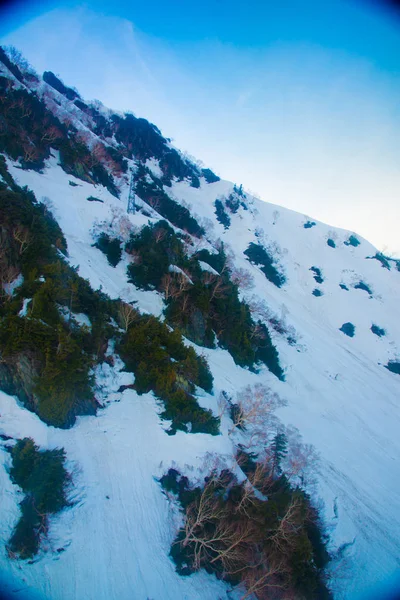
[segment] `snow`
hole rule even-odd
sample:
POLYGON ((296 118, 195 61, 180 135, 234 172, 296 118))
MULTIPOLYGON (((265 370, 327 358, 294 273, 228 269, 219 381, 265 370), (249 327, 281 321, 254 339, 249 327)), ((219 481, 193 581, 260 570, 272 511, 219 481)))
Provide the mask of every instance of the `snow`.
POLYGON ((183 275, 183 276, 189 283, 193 285, 193 281, 190 278, 181 268, 176 265, 170 265, 169 268, 169 272, 172 272, 177 273, 183 275))
POLYGON ((21 273, 10 283, 7 283, 2 286, 4 291, 7 295, 12 296, 17 288, 23 283, 24 279, 21 273))
POLYGON ((31 302, 32 298, 25 298, 23 301, 23 305, 21 309, 18 314, 20 315, 18 316, 26 316, 28 308, 29 303, 31 302))
POLYGON ((206 271, 211 273, 215 275, 219 275, 219 273, 212 267, 207 263, 203 261, 198 261, 200 266, 203 271, 206 271))
POLYGON ((163 173, 159 165, 159 163, 154 157, 147 159, 145 163, 145 166, 150 169, 150 170, 156 177, 161 179, 163 177, 163 173))
MULTIPOLYGON (((68 467, 74 471, 76 505, 51 520, 50 547, 66 549, 61 553, 42 553, 33 564, 11 562, 1 553, 0 566, 26 586, 41 590, 50 600, 85 600, 117 598, 121 600, 156 598, 163 599, 212 600, 225 596, 226 585, 203 573, 187 578, 178 577, 168 555, 179 521, 156 480, 173 464, 184 470, 187 463, 192 471, 202 464, 207 452, 229 453, 230 449, 222 436, 191 435, 179 432, 174 436, 166 435, 160 423, 156 401, 149 394, 138 397, 134 391, 126 390, 120 397, 120 401, 112 403, 96 417, 81 418, 73 429, 64 431, 43 425, 36 416, 20 407, 15 399, 1 393, 0 400, 4 417, 0 431, 16 437, 30 436, 44 448, 64 447, 68 457, 68 467)), ((4 469, 0 470, 6 486, 1 488, 1 543, 6 542, 18 517, 17 503, 21 498, 16 487, 11 485, 4 469)), ((7 465, 9 456, 2 452, 1 458, 7 465)))
MULTIPOLYGON (((233 396, 247 384, 265 383, 287 400, 287 407, 279 409, 279 419, 298 428, 305 442, 313 444, 320 456, 317 491, 325 504, 324 517, 331 530, 333 551, 348 543, 344 564, 333 566, 335 596, 349 600, 363 598, 371 586, 383 583, 398 571, 400 551, 400 377, 382 366, 399 356, 400 324, 398 317, 400 273, 366 257, 375 255, 376 249, 359 235, 359 247, 344 245, 352 232, 337 229, 313 219, 315 227, 304 229, 304 215, 246 196, 247 210, 240 206, 227 231, 215 218, 214 200, 232 193, 233 184, 222 180, 208 185, 202 178, 200 188, 192 188, 187 181, 173 183, 171 192, 178 202, 188 203, 201 220, 212 219, 213 225, 206 234, 211 244, 220 238, 231 253, 235 266, 251 272, 255 285, 250 294, 266 301, 270 309, 295 328, 302 345, 290 346, 283 336, 271 331, 287 381, 278 381, 265 367, 257 374, 238 367, 226 350, 195 347, 207 358, 214 377, 214 395, 199 392, 198 402, 218 414, 218 395, 223 389, 233 396), (252 241, 274 249, 279 267, 288 279, 280 290, 268 281, 259 268, 250 264, 243 253, 252 241), (310 266, 322 269, 321 298, 311 295, 316 286, 310 266), (357 329, 353 339, 338 331, 344 322, 352 322, 357 329), (352 287, 360 280, 372 286, 373 296, 352 287), (382 339, 369 331, 373 322, 387 331, 382 339), (335 239, 336 248, 328 247, 326 239, 335 239), (341 290, 339 283, 347 283, 349 291, 341 290)), ((133 375, 121 372, 122 362, 116 359, 114 368, 106 363, 96 368, 97 395, 103 407, 97 417, 79 418, 75 427, 65 431, 46 426, 15 399, 0 393, 1 433, 16 438, 30 435, 44 448, 63 446, 74 474, 78 503, 52 520, 50 539, 54 547, 65 547, 63 553, 43 552, 33 564, 12 562, 1 552, 0 568, 11 580, 52 600, 124 600, 213 599, 226 597, 226 586, 204 572, 188 578, 179 578, 168 555, 180 519, 155 480, 173 464, 194 475, 211 453, 228 462, 233 450, 225 417, 218 437, 180 432, 169 437, 159 416, 160 406, 151 394, 139 396, 130 388, 119 394, 119 386, 133 383, 133 375)), ((21 170, 8 160, 8 168, 19 184, 31 187, 38 198, 49 197, 68 244, 69 260, 95 288, 136 305, 141 311, 161 316, 164 306, 161 294, 139 290, 127 281, 126 268, 129 258, 126 253, 115 269, 92 243, 91 230, 96 221, 112 220, 112 209, 126 210, 128 186, 123 187, 120 201, 101 186, 94 186, 65 174, 53 156, 43 174, 21 170), (104 203, 91 203, 86 200, 92 194, 104 203), (69 186, 69 180, 77 181, 78 187, 69 186)), ((16 522, 21 495, 5 473, 10 457, 2 448, 0 475, 0 532, 3 545, 16 522)), ((138 211, 128 216, 133 226, 142 227, 149 220, 138 211)), ((156 174, 158 163, 148 160, 148 167, 156 174)), ((215 272, 207 263, 201 263, 202 269, 215 272)), ((86 315, 74 316, 83 323, 86 315)))
POLYGON ((76 320, 80 327, 81 326, 87 326, 90 330, 92 325, 89 318, 86 314, 82 313, 75 313, 71 312, 71 316, 76 320))

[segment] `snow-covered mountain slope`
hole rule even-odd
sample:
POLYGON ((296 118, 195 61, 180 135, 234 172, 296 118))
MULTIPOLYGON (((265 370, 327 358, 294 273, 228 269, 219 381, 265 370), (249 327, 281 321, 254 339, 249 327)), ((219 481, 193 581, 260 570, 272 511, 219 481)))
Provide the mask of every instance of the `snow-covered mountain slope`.
MULTIPOLYGON (((313 444, 320 457, 316 485, 309 491, 324 501, 323 516, 331 535, 330 550, 340 556, 332 565, 332 588, 336 598, 354 599, 364 597, 371 587, 386 582, 398 572, 400 555, 400 376, 384 367, 400 358, 400 324, 397 313, 400 293, 400 273, 393 260, 384 269, 372 245, 351 232, 333 228, 305 216, 243 194, 230 183, 222 180, 209 183, 201 176, 197 187, 187 178, 174 178, 163 191, 181 206, 185 206, 207 232, 194 242, 201 248, 213 249, 222 239, 235 271, 252 276, 254 287, 242 285, 240 292, 256 316, 267 322, 286 377, 281 382, 264 367, 256 373, 236 365, 228 350, 196 347, 207 359, 215 381, 212 395, 199 390, 198 403, 218 415, 221 390, 233 396, 248 383, 264 382, 288 402, 277 414, 284 424, 297 427, 306 443, 313 444), (266 248, 286 283, 277 288, 244 253, 252 243, 266 248), (216 217, 215 199, 222 199, 231 222, 227 228, 216 217), (339 330, 346 322, 355 325, 353 338, 339 330), (231 211, 224 203, 232 193, 240 204, 231 211), (386 332, 381 337, 370 330, 373 324, 386 332)), ((220 436, 180 432, 167 436, 158 403, 151 392, 140 396, 132 389, 118 390, 134 381, 134 376, 123 371, 119 358, 113 366, 106 364, 96 370, 96 383, 104 405, 96 416, 79 417, 74 427, 63 431, 46 425, 15 398, 0 393, 0 434, 14 438, 31 437, 43 448, 63 447, 74 476, 76 503, 51 521, 49 552, 41 552, 33 562, 12 561, 3 550, 17 519, 21 493, 8 477, 9 454, 1 448, 0 523, 0 567, 15 599, 31 592, 49 600, 120 600, 213 599, 227 597, 228 586, 203 571, 182 579, 167 554, 182 519, 155 481, 172 465, 194 477, 207 461, 220 457, 222 464, 232 465, 234 451, 228 415, 222 417, 220 436)), ((67 240, 69 261, 92 286, 126 302, 135 302, 140 311, 162 316, 165 303, 160 292, 141 290, 127 280, 126 266, 131 259, 126 253, 114 269, 93 242, 92 230, 106 221, 118 233, 122 216, 136 229, 161 218, 156 203, 152 208, 136 196, 137 212, 127 215, 129 177, 119 178, 119 199, 101 185, 83 181, 61 169, 58 151, 53 148, 42 172, 20 168, 19 162, 7 159, 8 170, 20 186, 28 186, 39 200, 46 199, 67 240)), ((79 127, 93 129, 91 121, 80 116, 76 105, 62 97, 62 108, 79 127)), ((162 172, 161 160, 153 157, 146 165, 158 178, 162 172)), ((56 96, 46 83, 32 85, 39 93, 56 96)))

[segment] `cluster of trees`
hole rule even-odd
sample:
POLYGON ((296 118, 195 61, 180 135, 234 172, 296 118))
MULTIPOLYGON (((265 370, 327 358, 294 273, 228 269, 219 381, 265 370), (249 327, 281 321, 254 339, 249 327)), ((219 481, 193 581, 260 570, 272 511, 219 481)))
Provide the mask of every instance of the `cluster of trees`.
MULTIPOLYGON (((199 177, 202 173, 193 163, 186 159, 176 150, 168 145, 168 140, 163 137, 159 129, 153 124, 142 118, 137 118, 132 114, 126 114, 122 117, 114 114, 111 118, 111 128, 116 140, 127 148, 130 158, 135 158, 142 162, 154 157, 158 162, 163 173, 162 184, 170 186, 173 178, 177 178, 178 180, 189 179, 193 187, 200 187, 199 177)), ((212 178, 213 172, 207 171, 208 178, 212 178)))
MULTIPOLYGON (((6 168, 5 161, 0 160, 0 172, 6 183, 0 183, 0 243, 3 250, 0 254, 0 350, 2 357, 2 368, 7 368, 11 379, 22 385, 27 405, 46 423, 60 427, 72 426, 77 414, 93 414, 96 409, 93 387, 92 368, 104 359, 108 343, 111 338, 119 339, 118 347, 127 367, 136 374, 136 387, 139 393, 151 390, 163 401, 165 408, 162 416, 172 421, 171 432, 180 429, 217 434, 219 421, 211 412, 200 407, 195 398, 195 386, 200 386, 208 392, 212 391, 212 377, 205 359, 197 356, 194 350, 185 346, 179 333, 173 331, 154 317, 141 316, 129 305, 111 300, 99 291, 93 291, 88 282, 80 277, 60 256, 59 249, 66 253, 66 242, 58 225, 45 205, 37 202, 32 193, 15 185, 6 168), (74 313, 83 313, 89 317, 91 327, 80 325, 74 318, 74 313), (6 287, 23 274, 23 282, 11 295, 6 287), (22 363, 28 373, 21 382, 19 375, 22 363), (120 323, 124 334, 112 325, 112 318, 120 323), (29 300, 24 315, 20 313, 25 298, 29 300)), ((184 257, 182 243, 165 221, 159 227, 163 235, 170 238, 170 258, 184 257)), ((104 233, 99 243, 113 265, 120 258, 121 242, 115 243, 104 233)), ((123 228, 119 214, 116 210, 113 219, 123 228)), ((147 285, 152 277, 142 280, 147 285)), ((10 393, 15 393, 15 389, 7 388, 10 393)), ((140 249, 146 253, 146 244, 140 249)))
POLYGON ((66 172, 91 183, 103 184, 113 195, 118 196, 118 191, 112 177, 104 165, 110 168, 114 168, 115 174, 121 173, 126 166, 117 151, 112 151, 113 157, 103 144, 98 142, 91 152, 79 133, 70 125, 63 123, 47 109, 45 104, 35 93, 22 89, 13 89, 8 78, 0 77, 0 103, 2 107, 2 118, 0 122, 0 150, 6 153, 14 160, 20 159, 22 167, 39 170, 43 168, 45 159, 49 158, 51 147, 60 151, 60 163, 66 172))
POLYGON ((126 247, 127 251, 133 254, 134 262, 127 267, 131 282, 145 289, 157 289, 163 293, 167 304, 165 315, 171 325, 180 329, 184 335, 199 345, 215 348, 215 335, 221 346, 230 352, 237 364, 252 367, 257 363, 262 362, 279 378, 283 379, 283 372, 279 364, 278 354, 271 340, 267 327, 260 321, 253 321, 249 306, 239 299, 238 286, 242 274, 234 272, 234 282, 223 245, 215 255, 203 249, 189 257, 183 241, 166 222, 162 221, 143 228, 140 233, 132 236, 126 247), (207 271, 202 271, 199 260, 206 263, 212 268, 207 271))
POLYGON ((218 221, 223 225, 225 229, 229 229, 231 222, 231 220, 225 209, 221 199, 216 199, 214 204, 215 206, 215 213, 218 221))
POLYGON ((55 76, 53 72, 49 71, 45 71, 43 74, 43 80, 48 84, 66 97, 67 99, 72 101, 76 99, 80 99, 80 96, 78 92, 72 88, 65 86, 59 78, 55 76))
MULTIPOLYGON (((44 167, 44 162, 49 156, 51 147, 60 151, 60 162, 65 171, 91 183, 97 183, 105 186, 113 195, 118 196, 118 191, 112 176, 119 176, 127 170, 127 162, 121 151, 106 145, 99 140, 92 146, 88 133, 78 132, 67 118, 62 123, 38 96, 35 92, 13 88, 12 82, 4 77, 0 77, 0 103, 2 107, 2 118, 0 122, 0 151, 4 151, 15 160, 20 159, 23 167, 39 170, 44 167)), ((47 73, 46 78, 50 77, 52 86, 63 93, 78 96, 71 88, 67 88, 51 73, 47 73)), ((21 82, 24 78, 17 65, 13 65, 3 51, 0 54, 0 60, 19 74, 21 82)))
POLYGON ((362 281, 360 281, 354 285, 354 289, 359 289, 366 292, 367 292, 371 297, 373 293, 369 285, 362 281))
POLYGON ((202 172, 202 175, 205 179, 207 183, 214 183, 220 181, 220 177, 219 177, 215 174, 209 169, 207 168, 203 168, 201 172, 202 172))
POLYGON ((267 279, 277 287, 282 287, 286 280, 285 276, 277 269, 274 259, 266 249, 264 246, 251 242, 248 247, 244 252, 250 262, 255 265, 259 266, 267 279))
POLYGON ((316 288, 315 288, 312 293, 313 295, 317 297, 321 297, 323 294, 323 293, 320 289, 316 288))
POLYGON ((339 330, 343 332, 346 335, 350 337, 354 337, 355 333, 355 326, 351 322, 347 322, 343 324, 339 330))
POLYGON ((254 318, 266 323, 277 333, 285 337, 289 345, 296 345, 298 338, 297 333, 293 325, 287 323, 286 319, 288 312, 287 307, 283 304, 281 308, 281 314, 279 315, 273 312, 265 300, 255 296, 246 298, 254 318))
MULTIPOLYGON (((71 426, 77 414, 93 413, 95 409, 91 369, 95 363, 102 359, 109 339, 114 331, 108 320, 116 311, 114 304, 104 295, 91 289, 89 283, 80 277, 63 259, 59 251, 66 252, 66 242, 58 225, 45 205, 37 202, 32 192, 20 188, 11 181, 12 189, 0 182, 0 290, 0 350, 2 357, 2 367, 17 384, 22 386, 29 408, 33 410, 47 423, 61 427, 71 426), (74 312, 87 314, 92 324, 91 329, 80 326, 73 316, 74 312), (23 282, 11 295, 9 287, 20 275, 23 282), (20 313, 24 299, 30 299, 25 313, 20 313)), ((1 161, 3 173, 6 165, 1 161)))
POLYGON ((172 468, 160 480, 165 491, 176 496, 185 515, 184 523, 171 547, 171 555, 180 574, 188 575, 202 568, 222 579, 243 590, 242 599, 254 596, 260 600, 278 598, 330 599, 331 595, 326 585, 324 570, 330 559, 326 546, 328 539, 324 531, 317 511, 301 484, 305 482, 307 473, 316 470, 316 455, 312 447, 302 443, 297 430, 278 428, 272 412, 283 402, 267 388, 259 385, 241 391, 235 403, 225 395, 226 404, 230 406, 232 425, 231 432, 239 432, 241 443, 237 443, 235 459, 244 477, 240 479, 229 470, 214 463, 206 477, 197 484, 191 485, 188 479, 172 468))
POLYGON ((310 267, 310 269, 311 272, 312 270, 314 279, 317 283, 322 284, 324 280, 322 274, 321 269, 315 266, 310 267))
POLYGON ((388 362, 388 364, 384 366, 386 368, 393 373, 400 375, 400 361, 392 360, 388 362))
POLYGON ((223 225, 225 229, 229 229, 231 223, 231 219, 228 213, 235 214, 241 205, 247 211, 247 206, 244 201, 246 194, 244 193, 242 185, 238 186, 234 185, 233 190, 228 197, 224 197, 216 199, 214 204, 215 208, 215 213, 218 221, 223 225))
MULTIPOLYGON (((91 151, 80 134, 71 134, 62 140, 59 145, 60 163, 65 172, 90 183, 100 184, 107 188, 110 193, 116 197, 119 197, 119 191, 114 182, 113 177, 105 167, 104 164, 111 168, 113 164, 104 145, 99 142, 91 151)), ((120 174, 119 166, 115 166, 116 175, 120 174)))
POLYGON ((389 262, 391 259, 380 252, 376 252, 376 254, 372 257, 368 257, 366 258, 370 258, 378 260, 381 263, 382 267, 388 269, 386 270, 390 270, 391 268, 390 262, 389 262))
POLYGON ((43 168, 45 159, 49 157, 50 146, 58 147, 62 139, 66 137, 66 129, 46 108, 43 102, 33 93, 29 93, 23 89, 13 89, 10 81, 4 77, 0 77, 0 100, 2 116, 0 123, 0 151, 6 152, 13 160, 21 159, 22 165, 31 168, 39 169, 43 168))
POLYGON ((373 333, 379 337, 382 337, 386 335, 386 332, 384 328, 382 328, 375 324, 372 324, 371 328, 370 328, 372 332, 373 333))
POLYGON ((7 550, 10 557, 31 558, 39 551, 41 541, 47 536, 49 524, 49 515, 57 513, 69 505, 67 497, 67 489, 70 482, 70 476, 65 467, 65 453, 63 449, 59 449, 43 451, 38 448, 29 437, 18 441, 11 450, 12 464, 10 475, 13 482, 22 488, 25 495, 20 505, 21 511, 21 516, 14 529, 7 546, 7 550))
POLYGON ((348 240, 347 240, 343 243, 348 246, 351 246, 356 247, 360 245, 360 242, 356 236, 352 234, 352 235, 349 236, 348 240))
POLYGON ((163 190, 163 182, 159 179, 146 167, 140 163, 137 166, 135 174, 135 194, 155 210, 163 217, 167 219, 175 226, 197 237, 201 237, 205 234, 205 230, 190 213, 188 209, 175 201, 163 190))
POLYGON ((210 410, 203 409, 198 404, 194 394, 196 385, 211 393, 213 379, 205 359, 198 356, 192 347, 185 346, 179 332, 171 330, 168 326, 152 316, 141 315, 130 306, 121 304, 120 321, 126 331, 116 348, 127 368, 135 374, 135 389, 140 394, 152 391, 163 401, 164 407, 161 417, 172 421, 169 433, 175 433, 178 429, 195 433, 201 432, 216 435, 219 431, 219 419, 213 416, 210 410))
POLYGON ((97 239, 94 246, 101 250, 106 256, 108 261, 111 266, 116 267, 119 262, 120 262, 122 255, 121 240, 118 238, 111 238, 106 232, 102 232, 97 239))
POLYGON ((124 249, 135 259, 128 267, 128 274, 131 282, 144 289, 157 289, 166 288, 167 296, 169 291, 167 282, 170 264, 185 269, 190 269, 193 262, 188 259, 182 239, 175 232, 166 221, 162 220, 155 224, 143 227, 138 235, 132 234, 124 249))

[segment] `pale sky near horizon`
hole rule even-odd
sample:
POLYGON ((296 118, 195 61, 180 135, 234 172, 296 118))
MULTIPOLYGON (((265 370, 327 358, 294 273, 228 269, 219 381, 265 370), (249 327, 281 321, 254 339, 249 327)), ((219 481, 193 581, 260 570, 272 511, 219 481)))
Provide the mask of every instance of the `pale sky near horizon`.
POLYGON ((129 110, 154 122, 181 149, 200 159, 222 177, 244 185, 266 201, 277 203, 330 224, 355 231, 383 250, 400 257, 400 18, 388 11, 378 10, 372 3, 328 0, 324 3, 287 0, 278 8, 268 8, 268 2, 214 0, 193 6, 181 1, 140 3, 115 0, 112 6, 102 0, 81 3, 69 1, 48 3, 28 12, 11 10, 0 26, 1 43, 16 45, 39 72, 52 69, 66 84, 75 86, 86 100, 99 98, 105 105, 118 110, 129 110))

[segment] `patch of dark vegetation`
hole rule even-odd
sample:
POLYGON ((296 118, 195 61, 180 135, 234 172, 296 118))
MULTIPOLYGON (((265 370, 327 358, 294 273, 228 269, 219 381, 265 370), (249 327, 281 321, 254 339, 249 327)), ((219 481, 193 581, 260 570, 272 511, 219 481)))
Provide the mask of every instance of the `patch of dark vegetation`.
POLYGON ((14 160, 21 159, 21 167, 39 170, 44 167, 44 160, 50 157, 50 140, 53 147, 58 149, 59 142, 63 137, 67 137, 66 127, 48 111, 43 103, 34 93, 30 93, 24 89, 18 89, 10 88, 8 79, 0 76, 0 100, 2 107, 2 117, 0 125, 0 151, 5 153, 14 160))
POLYGON ((327 245, 332 248, 336 248, 336 244, 334 240, 331 238, 330 237, 327 241, 327 245))
MULTIPOLYGON (((87 196, 87 201, 94 202, 104 203, 105 202, 101 199, 93 196, 89 196, 88 198, 87 196)), ((75 183, 74 185, 76 185, 75 183)))
POLYGON ((339 287, 344 290, 349 291, 349 289, 346 284, 341 283, 340 282, 339 287))
MULTIPOLYGON (((181 336, 153 317, 139 317, 131 306, 114 302, 99 291, 95 292, 60 256, 60 251, 66 252, 66 242, 58 225, 45 206, 37 202, 32 192, 19 188, 8 174, 4 160, 0 160, 0 171, 9 184, 0 182, 0 218, 1 242, 6 252, 1 254, 0 337, 0 388, 8 393, 16 394, 46 423, 59 427, 70 427, 78 414, 94 414, 97 406, 93 391, 92 367, 106 359, 105 354, 110 339, 120 337, 119 343, 122 357, 135 373, 137 390, 141 393, 152 389, 164 404, 163 417, 172 421, 171 432, 180 429, 218 434, 219 421, 211 412, 200 408, 194 396, 196 385, 208 391, 212 390, 212 377, 205 360, 183 344, 181 336), (20 274, 25 280, 12 297, 7 294, 4 286, 20 274), (74 318, 74 313, 83 313, 89 317, 92 327, 80 326, 74 318), (110 322, 112 318, 120 322, 127 332, 122 336, 110 322), (30 299, 25 316, 19 315, 24 299, 30 299), (135 312, 135 322, 131 324, 130 311, 135 312)), ((100 244, 113 265, 119 257, 120 243, 101 236, 100 244)), ((162 233, 171 241, 171 251, 183 256, 182 243, 167 223, 163 221, 166 231, 162 233)), ((159 260, 162 252, 153 258, 159 260)), ((168 252, 168 245, 162 249, 168 252)))
POLYGON ((350 337, 354 337, 355 333, 355 327, 352 323, 348 322, 347 322, 343 324, 339 330, 343 332, 346 335, 350 337))
POLYGON ((128 265, 128 270, 129 280, 140 288, 148 290, 153 289, 160 289, 163 279, 169 272, 170 265, 174 265, 183 269, 189 269, 195 267, 195 263, 187 258, 182 240, 177 235, 170 226, 167 221, 160 221, 154 225, 145 226, 138 235, 132 235, 125 248, 127 252, 134 257, 134 262, 128 265))
POLYGON ((9 556, 14 556, 23 559, 30 559, 38 553, 41 541, 47 535, 49 526, 49 516, 59 512, 70 504, 67 498, 67 488, 70 482, 70 476, 65 467, 65 453, 63 449, 47 450, 40 450, 29 437, 18 441, 11 451, 12 465, 10 472, 10 476, 13 482, 21 487, 25 495, 20 505, 21 511, 21 516, 15 527, 7 546, 9 556))
POLYGON ((172 199, 168 195, 164 190, 161 180, 154 176, 149 169, 140 164, 137 167, 135 175, 135 191, 136 195, 147 203, 163 217, 168 220, 177 227, 197 237, 203 236, 206 232, 191 215, 189 210, 172 199))
POLYGON ((219 177, 210 170, 211 169, 206 168, 201 170, 202 175, 205 179, 207 183, 212 184, 210 183, 215 183, 219 181, 220 181, 220 177, 219 177))
POLYGON ((241 484, 229 470, 212 471, 198 487, 192 487, 188 479, 173 468, 159 480, 164 490, 176 495, 185 516, 185 521, 171 547, 170 554, 180 575, 187 576, 202 569, 233 586, 244 588, 244 597, 254 596, 260 600, 274 599, 279 600, 290 597, 317 600, 331 600, 332 596, 326 584, 326 576, 324 571, 330 560, 327 548, 327 537, 322 528, 320 518, 309 497, 300 487, 293 486, 280 469, 279 463, 287 451, 283 433, 274 437, 269 454, 272 458, 268 465, 258 463, 255 455, 246 455, 242 451, 241 462, 248 478, 241 484))
POLYGON ((323 293, 320 289, 316 288, 315 288, 312 293, 314 296, 319 297, 323 295, 323 293))
POLYGON ((315 226, 316 226, 316 222, 308 220, 306 223, 304 223, 303 227, 307 229, 311 228, 315 226))
POLYGON ((161 415, 164 419, 172 420, 170 433, 175 433, 178 429, 195 433, 201 432, 215 435, 219 434, 219 419, 213 416, 211 411, 201 408, 194 397, 195 386, 201 387, 208 392, 212 392, 212 377, 205 359, 196 355, 194 348, 185 346, 179 331, 171 331, 168 326, 152 316, 142 316, 137 313, 118 345, 118 351, 127 369, 135 373, 135 388, 140 395, 152 390, 164 403, 164 410, 161 415))
POLYGON ((226 213, 223 202, 219 199, 216 199, 214 204, 216 209, 215 212, 218 222, 222 224, 226 230, 229 228, 231 223, 231 220, 228 214, 226 213))
POLYGON ((167 304, 165 315, 169 323, 198 345, 215 348, 215 335, 221 346, 229 351, 237 364, 253 368, 255 363, 262 362, 278 377, 283 379, 283 372, 279 364, 278 354, 272 342, 267 327, 260 322, 256 323, 252 320, 248 305, 239 299, 238 288, 231 280, 223 245, 215 255, 204 249, 189 258, 182 240, 164 220, 155 224, 144 227, 139 234, 132 236, 126 246, 127 252, 133 254, 134 260, 128 267, 129 280, 143 289, 156 289, 163 293, 167 304), (207 262, 217 273, 206 272, 201 269, 199 261, 207 262))
POLYGON ((85 143, 81 140, 80 135, 71 125, 67 126, 56 117, 47 109, 45 104, 35 93, 22 89, 10 88, 9 82, 7 78, 0 77, 0 102, 2 106, 2 119, 0 123, 0 152, 4 152, 15 161, 20 160, 21 168, 32 169, 39 171, 44 168, 45 160, 49 158, 51 148, 58 150, 60 154, 60 163, 65 172, 90 183, 100 184, 106 187, 110 193, 117 197, 119 193, 111 176, 104 165, 108 166, 116 176, 120 173, 121 169, 111 157, 105 146, 99 141, 91 152, 85 143))
POLYGON ((2 358, 0 370, 0 388, 11 394, 17 394, 29 409, 33 410, 46 423, 59 427, 70 427, 78 414, 94 414, 96 409, 91 369, 103 356, 113 329, 108 320, 115 314, 114 304, 103 294, 93 291, 87 281, 83 279, 63 260, 61 252, 66 253, 66 242, 61 230, 46 206, 37 202, 33 193, 25 188, 20 188, 12 181, 12 191, 0 182, 0 223, 2 251, 0 259, 0 351, 2 358), (73 312, 86 314, 92 322, 91 331, 86 327, 80 327, 73 317, 73 312), (19 276, 23 275, 23 281, 12 297, 7 291, 7 285, 19 276), (31 299, 25 315, 19 314, 25 297, 31 299))
POLYGON ((91 152, 84 142, 80 138, 78 134, 70 134, 69 136, 61 140, 58 146, 60 158, 60 164, 66 173, 93 184, 99 184, 105 187, 115 197, 119 198, 119 191, 115 185, 113 177, 107 170, 104 165, 110 166, 113 165, 113 170, 114 174, 119 175, 122 171, 121 166, 113 162, 104 145, 98 142, 96 152, 91 152))
POLYGON ((356 247, 360 245, 360 242, 356 236, 352 235, 345 241, 344 242, 345 245, 350 246, 356 247))
POLYGON ((314 278, 317 283, 322 284, 324 280, 322 276, 321 268, 320 270, 318 267, 313 266, 309 269, 314 273, 314 278))
POLYGON ((8 57, 6 53, 2 47, 0 45, 0 60, 9 70, 19 82, 24 83, 24 79, 23 75, 17 65, 12 62, 8 57))
POLYGON ((122 255, 121 241, 117 238, 112 238, 107 234, 103 232, 99 236, 97 240, 94 245, 105 254, 110 265, 114 267, 120 262, 122 255))
POLYGON ((63 95, 69 100, 73 101, 81 98, 77 91, 71 88, 64 85, 63 82, 50 71, 45 71, 43 74, 43 80, 57 91, 63 95))
POLYGON ((90 110, 88 105, 86 104, 82 101, 77 99, 77 100, 74 101, 74 105, 78 107, 78 108, 84 112, 88 112, 90 110))
POLYGON ((388 364, 384 366, 386 368, 393 373, 400 375, 400 361, 396 361, 392 360, 388 362, 388 364))
POLYGON ((372 296, 372 291, 370 287, 362 281, 359 281, 358 283, 354 285, 354 289, 358 289, 362 290, 366 292, 371 296, 372 296))
POLYGON ((248 247, 244 252, 248 260, 253 264, 260 267, 261 270, 269 281, 279 288, 287 281, 284 275, 278 271, 273 258, 262 245, 251 242, 248 247))
POLYGON ((380 327, 375 324, 373 324, 370 329, 371 329, 372 333, 380 337, 382 337, 386 335, 386 333, 385 329, 380 327))
POLYGON ((170 147, 167 139, 163 137, 159 129, 153 124, 142 118, 137 118, 131 114, 125 114, 123 117, 113 114, 109 123, 98 122, 99 132, 103 133, 103 127, 109 127, 116 140, 127 148, 129 158, 137 159, 142 163, 151 158, 156 158, 163 173, 162 184, 170 186, 173 178, 180 180, 188 179, 193 187, 200 187, 199 177, 202 173, 195 165, 185 158, 176 150, 170 147))
POLYGON ((368 259, 375 259, 377 260, 382 264, 380 265, 388 270, 392 269, 391 268, 390 261, 391 259, 380 252, 378 252, 373 256, 365 257, 368 259))
POLYGON ((247 304, 239 299, 238 288, 230 279, 230 274, 226 266, 226 258, 222 247, 217 258, 213 255, 207 260, 205 252, 201 253, 200 258, 212 266, 223 263, 222 269, 217 269, 219 274, 215 275, 208 272, 202 272, 199 278, 194 270, 190 272, 192 285, 178 276, 178 281, 173 283, 172 290, 167 300, 166 316, 171 324, 180 328, 185 336, 201 346, 214 347, 214 340, 215 334, 220 346, 228 350, 238 365, 253 368, 255 364, 262 362, 280 379, 284 379, 283 372, 279 364, 278 354, 269 334, 267 327, 262 323, 253 321, 247 304))
POLYGON ((69 185, 73 187, 77 187, 80 185, 71 180, 69 180, 69 185))

